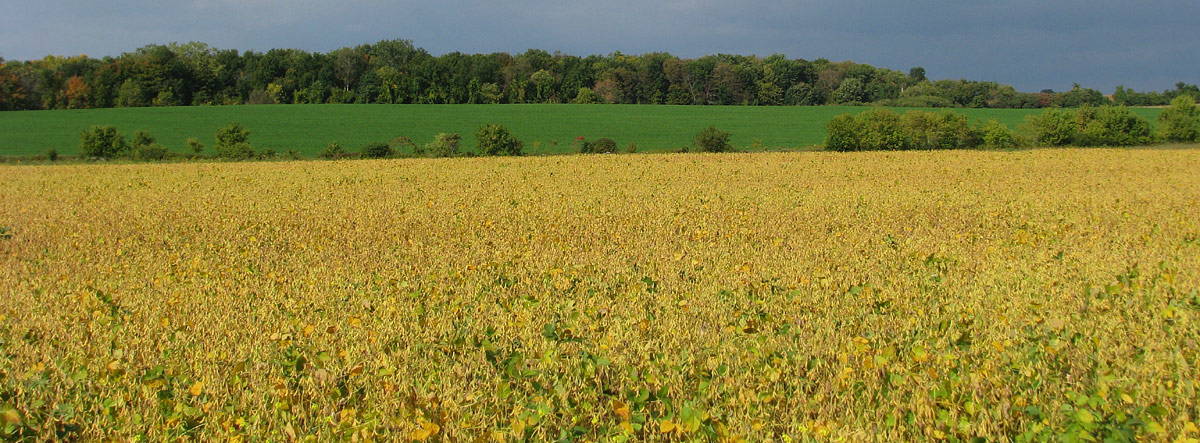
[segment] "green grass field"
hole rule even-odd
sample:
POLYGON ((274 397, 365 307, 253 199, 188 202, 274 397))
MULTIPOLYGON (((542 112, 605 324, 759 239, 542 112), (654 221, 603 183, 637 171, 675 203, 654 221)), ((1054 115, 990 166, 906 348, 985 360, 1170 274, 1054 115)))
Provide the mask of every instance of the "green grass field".
MULTIPOLYGON (((765 148, 795 148, 821 144, 825 135, 824 124, 836 114, 861 112, 867 108, 837 106, 803 107, 598 105, 259 105, 249 106, 142 108, 0 112, 0 156, 39 155, 51 148, 69 156, 78 153, 79 134, 91 125, 112 124, 129 137, 135 130, 147 130, 171 150, 183 152, 186 138, 195 137, 211 148, 216 129, 236 120, 252 132, 250 143, 257 148, 271 148, 281 152, 292 149, 312 157, 334 140, 353 152, 370 142, 386 142, 403 135, 422 145, 441 132, 460 133, 466 150, 475 148, 474 132, 482 123, 502 123, 524 142, 526 153, 568 153, 570 142, 580 135, 590 139, 609 136, 622 148, 634 142, 640 151, 665 151, 691 145, 694 134, 710 124, 733 134, 732 143, 739 148, 749 147, 757 138, 765 148)), ((1041 110, 991 109, 957 109, 975 120, 995 119, 1015 129, 1026 117, 1041 110)), ((1135 109, 1136 113, 1153 121, 1160 109, 1135 109)))

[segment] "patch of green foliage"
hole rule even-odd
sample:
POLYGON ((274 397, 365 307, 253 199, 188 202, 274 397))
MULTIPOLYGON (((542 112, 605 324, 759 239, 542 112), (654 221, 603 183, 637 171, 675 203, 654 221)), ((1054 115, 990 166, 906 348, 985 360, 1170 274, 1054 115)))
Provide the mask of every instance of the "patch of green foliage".
POLYGON ((394 156, 396 153, 392 147, 386 143, 378 142, 373 142, 365 146, 361 152, 361 158, 386 158, 394 156))
POLYGON ((458 133, 440 133, 435 136, 433 141, 425 146, 422 152, 427 155, 435 157, 452 157, 460 154, 460 146, 462 138, 458 133))
POLYGON ((613 153, 617 152, 617 144, 613 139, 602 137, 592 142, 592 152, 597 153, 613 153))
POLYGON ((327 159, 333 159, 338 158, 344 156, 346 152, 343 146, 339 142, 334 141, 327 145, 325 149, 318 155, 320 158, 327 159))
POLYGON ((1159 130, 1162 137, 1166 140, 1173 142, 1195 142, 1200 141, 1200 108, 1190 96, 1183 95, 1171 101, 1171 106, 1163 111, 1158 118, 1159 130))
POLYGON ((1084 106, 1077 109, 1047 109, 1041 114, 1027 117, 1027 123, 1037 144, 1041 146, 1126 146, 1143 145, 1153 143, 1155 139, 1149 122, 1129 108, 1122 106, 1084 106))
POLYGON ((170 155, 169 150, 164 146, 158 143, 155 138, 149 135, 148 131, 140 130, 135 132, 130 146, 131 156, 134 160, 147 161, 155 161, 162 160, 170 155))
POLYGON ((517 156, 522 155, 523 143, 514 136, 508 129, 501 125, 497 124, 485 124, 478 129, 476 133, 476 137, 479 153, 485 155, 506 155, 517 156))
POLYGON ((966 115, 952 111, 930 112, 912 109, 901 115, 887 108, 875 108, 857 114, 845 114, 837 116, 827 124, 828 135, 826 139, 826 148, 835 151, 964 149, 985 146, 989 140, 991 149, 1015 146, 1015 137, 1005 126, 993 120, 983 126, 972 126, 966 115))
POLYGON ((128 149, 128 144, 124 136, 120 134, 116 127, 111 125, 102 126, 94 125, 79 135, 79 151, 81 156, 93 158, 112 158, 122 154, 128 149))
POLYGON ((253 158, 255 154, 253 147, 249 144, 248 139, 251 133, 237 122, 233 122, 218 130, 215 135, 217 152, 220 157, 231 159, 246 159, 253 158))
POLYGON ((709 126, 698 133, 693 140, 695 148, 701 152, 724 152, 731 149, 730 139, 731 135, 729 132, 722 131, 713 126, 709 126))

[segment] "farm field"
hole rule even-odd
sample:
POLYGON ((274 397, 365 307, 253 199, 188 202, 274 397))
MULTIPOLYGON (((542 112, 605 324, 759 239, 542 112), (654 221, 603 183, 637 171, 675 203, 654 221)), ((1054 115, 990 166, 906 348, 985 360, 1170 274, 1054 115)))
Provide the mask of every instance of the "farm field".
MULTIPOLYGON (((281 153, 292 148, 312 158, 333 140, 353 151, 371 142, 387 142, 402 135, 421 145, 430 142, 437 133, 450 132, 462 134, 464 149, 475 149, 475 129, 486 123, 498 123, 506 126, 525 143, 526 154, 570 152, 569 143, 579 136, 613 138, 621 148, 632 142, 642 151, 669 151, 692 145, 692 136, 710 124, 732 133, 733 146, 744 149, 760 139, 763 148, 799 148, 824 143, 825 123, 837 114, 860 112, 868 108, 843 106, 796 107, 596 105, 263 105, 255 106, 187 107, 0 112, 0 156, 39 155, 54 147, 61 154, 77 154, 80 133, 95 124, 112 124, 129 137, 135 130, 147 130, 171 150, 184 153, 186 138, 195 137, 211 148, 216 130, 235 120, 251 131, 250 141, 256 148, 272 148, 281 153)), ((1000 109, 954 109, 978 120, 996 119, 1013 129, 1023 122, 1025 116, 1042 110, 1000 109)), ((1161 109, 1138 108, 1133 111, 1153 122, 1161 109)))
POLYGON ((1067 149, 1018 151, 702 154, 221 163, 0 166, 0 381, 0 438, 167 441, 190 436, 202 441, 915 441, 1018 441, 1082 437, 1163 440, 1196 438, 1200 407, 1200 148, 1171 149, 1067 149))

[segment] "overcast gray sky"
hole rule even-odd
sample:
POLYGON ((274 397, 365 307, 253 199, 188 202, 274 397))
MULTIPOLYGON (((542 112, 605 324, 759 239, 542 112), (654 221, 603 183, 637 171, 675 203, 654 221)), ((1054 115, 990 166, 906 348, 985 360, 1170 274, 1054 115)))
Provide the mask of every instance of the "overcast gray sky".
POLYGON ((40 58, 46 55, 117 55, 151 43, 202 41, 219 48, 264 51, 273 48, 297 48, 319 52, 387 39, 405 38, 436 55, 451 52, 523 52, 530 47, 578 55, 667 51, 686 58, 718 53, 769 55, 781 52, 793 58, 847 60, 906 71, 913 66, 925 67, 930 78, 962 78, 1010 83, 1022 91, 1067 90, 1076 82, 1109 94, 1118 83, 1141 91, 1171 89, 1176 82, 1200 83, 1200 2, 1193 0, 1138 1, 1086 0, 942 1, 844 0, 781 1, 755 0, 610 0, 606 1, 530 0, 393 1, 373 0, 138 0, 116 1, 74 0, 0 0, 0 57, 19 60, 40 58))

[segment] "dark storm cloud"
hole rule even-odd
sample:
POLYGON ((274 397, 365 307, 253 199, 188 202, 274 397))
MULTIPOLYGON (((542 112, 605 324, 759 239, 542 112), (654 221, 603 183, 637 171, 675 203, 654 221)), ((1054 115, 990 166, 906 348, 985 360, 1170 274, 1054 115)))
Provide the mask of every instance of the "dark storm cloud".
POLYGON ((686 58, 715 53, 758 54, 784 53, 794 58, 850 60, 906 71, 911 66, 924 66, 931 78, 962 78, 1010 83, 1022 90, 1067 89, 1075 82, 1110 93, 1118 83, 1140 90, 1171 88, 1177 81, 1200 83, 1200 37, 1193 18, 1200 15, 1200 4, 1193 1, 1128 2, 1098 1, 899 2, 874 0, 804 1, 619 0, 602 2, 534 0, 484 1, 410 1, 348 0, 344 1, 198 0, 181 2, 141 0, 118 2, 48 0, 9 5, 0 19, 0 56, 12 59, 39 58, 47 54, 115 55, 151 43, 202 41, 220 48, 264 50, 279 47, 323 51, 386 39, 405 38, 437 55, 446 52, 522 52, 531 47, 580 55, 666 51, 686 58))

